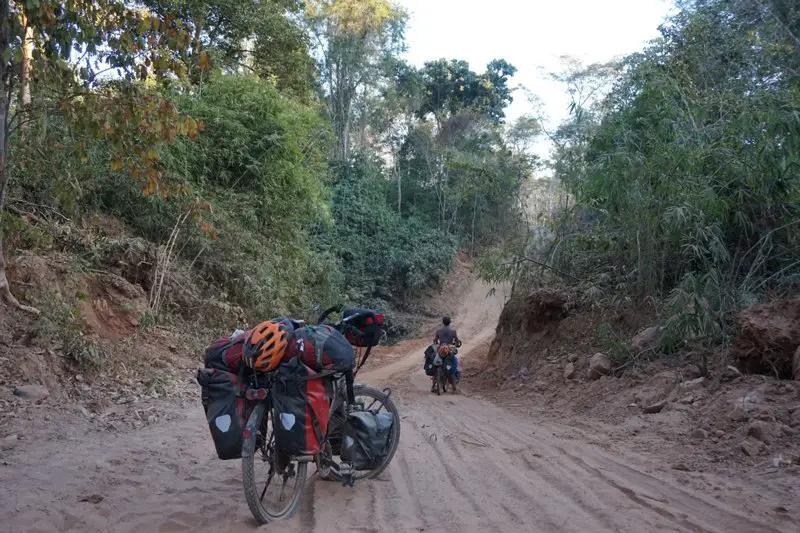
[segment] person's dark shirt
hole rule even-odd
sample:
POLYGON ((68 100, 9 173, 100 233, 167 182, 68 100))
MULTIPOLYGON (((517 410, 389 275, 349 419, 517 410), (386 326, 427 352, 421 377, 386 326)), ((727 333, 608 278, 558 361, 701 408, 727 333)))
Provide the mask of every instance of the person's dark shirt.
POLYGON ((458 337, 455 329, 448 326, 443 326, 436 331, 436 335, 435 337, 434 344, 445 344, 449 345, 454 344, 458 337))

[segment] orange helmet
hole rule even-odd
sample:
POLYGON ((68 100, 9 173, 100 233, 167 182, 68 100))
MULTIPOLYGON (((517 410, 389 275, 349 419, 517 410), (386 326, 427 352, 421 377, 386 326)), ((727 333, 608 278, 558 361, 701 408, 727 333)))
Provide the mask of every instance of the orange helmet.
POLYGON ((289 333, 284 322, 276 320, 270 320, 259 324, 248 333, 242 353, 243 360, 247 366, 258 372, 268 372, 276 368, 280 363, 287 349, 289 337, 289 333))
POLYGON ((441 357, 445 357, 449 355, 451 350, 450 351, 450 346, 446 345, 447 344, 442 344, 437 348, 437 352, 441 357))

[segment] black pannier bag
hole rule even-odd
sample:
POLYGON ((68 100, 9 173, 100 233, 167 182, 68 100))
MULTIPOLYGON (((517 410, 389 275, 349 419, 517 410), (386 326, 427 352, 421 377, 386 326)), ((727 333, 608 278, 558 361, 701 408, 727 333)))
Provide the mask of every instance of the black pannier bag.
POLYGON ((241 382, 237 374, 214 369, 199 369, 197 375, 197 380, 201 387, 201 398, 211 434, 219 459, 227 460, 240 458, 243 440, 242 433, 253 406, 245 400, 241 382))
POLYGON ((384 319, 384 315, 372 309, 354 308, 349 308, 342 311, 343 319, 357 315, 359 316, 347 322, 344 333, 348 341, 353 345, 359 347, 366 347, 375 346, 379 343, 384 319))
POLYGON ((376 414, 368 411, 358 411, 350 414, 344 424, 341 454, 341 460, 352 464, 355 470, 371 470, 378 467, 388 454, 390 449, 390 439, 394 422, 392 414, 387 412, 380 412, 376 414))
POLYGON ((322 443, 326 434, 330 409, 330 402, 325 385, 325 380, 317 373, 295 357, 279 366, 272 389, 273 425, 277 447, 282 453, 293 456, 304 455, 313 455, 320 452, 322 443))
POLYGON ((436 351, 434 345, 429 345, 425 352, 425 359, 424 368, 426 375, 431 376, 435 375, 435 371, 434 360, 436 355, 436 351))

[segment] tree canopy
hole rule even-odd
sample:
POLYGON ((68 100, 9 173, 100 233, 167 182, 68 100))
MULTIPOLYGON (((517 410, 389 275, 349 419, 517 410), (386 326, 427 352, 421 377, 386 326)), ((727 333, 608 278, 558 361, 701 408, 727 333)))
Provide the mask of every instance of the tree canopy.
MULTIPOLYGON (((184 261, 193 272, 205 300, 237 305, 252 319, 275 313, 306 314, 341 297, 357 304, 401 307, 443 281, 457 250, 466 246, 473 250, 500 240, 507 227, 522 221, 518 192, 537 162, 524 152, 535 125, 520 123, 513 136, 506 136, 503 111, 511 101, 513 67, 502 60, 493 61, 478 75, 461 59, 433 61, 417 71, 402 61, 406 12, 388 0, 257 0, 145 0, 135 3, 120 0, 54 2, 8 1, 3 34, 5 119, 0 197, 12 203, 0 220, 11 253, 61 237, 33 238, 51 225, 27 225, 26 208, 46 209, 34 219, 77 226, 101 213, 123 221, 141 238, 159 245, 157 280, 134 278, 152 291, 148 312, 158 314, 163 310, 160 285, 168 282, 170 264, 184 261)), ((185 281, 167 295, 166 308, 179 313, 186 290, 185 281)), ((7 302, 18 305, 1 262, 0 287, 7 302)), ((93 268, 105 265, 102 250, 92 248, 93 268)))
POLYGON ((743 0, 700 0, 680 3, 680 12, 661 27, 661 37, 641 52, 630 55, 616 64, 582 66, 573 63, 559 76, 572 98, 571 117, 551 136, 556 146, 553 167, 568 200, 553 221, 554 237, 549 246, 539 247, 536 262, 547 266, 571 283, 580 280, 584 294, 590 293, 609 303, 647 298, 662 305, 669 331, 667 343, 689 338, 714 343, 727 330, 726 312, 766 299, 795 294, 800 275, 800 243, 796 226, 800 217, 800 116, 796 111, 800 102, 800 40, 800 12, 794 2, 754 2, 743 0))

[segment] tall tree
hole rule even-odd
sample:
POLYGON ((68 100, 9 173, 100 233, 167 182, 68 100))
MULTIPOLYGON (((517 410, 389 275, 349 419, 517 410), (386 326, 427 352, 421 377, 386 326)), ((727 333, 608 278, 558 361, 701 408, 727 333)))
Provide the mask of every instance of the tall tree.
POLYGON ((336 139, 335 157, 341 161, 348 157, 350 145, 350 129, 353 116, 353 106, 360 91, 371 87, 384 78, 386 64, 404 48, 404 31, 407 15, 398 5, 386 0, 312 0, 307 3, 306 20, 311 37, 313 54, 316 58, 336 139))
MULTIPOLYGON (((11 172, 8 164, 10 140, 26 122, 33 120, 45 109, 60 114, 88 135, 104 136, 116 148, 111 168, 125 167, 142 180, 146 192, 157 192, 162 176, 156 165, 157 154, 151 147, 159 141, 171 139, 177 134, 195 134, 198 126, 194 121, 180 119, 174 107, 155 96, 140 91, 136 80, 166 79, 167 75, 182 76, 186 70, 182 54, 192 41, 192 36, 181 22, 173 17, 158 17, 149 11, 131 6, 125 0, 77 0, 69 2, 0 0, 0 99, 0 216, 5 203, 11 172), (29 101, 34 82, 48 93, 38 101, 29 101), (114 82, 103 74, 116 73, 114 82), (33 48, 32 41, 41 44, 33 48)), ((0 299, 13 307, 37 314, 39 310, 20 304, 11 292, 7 277, 2 233, 0 229, 0 299)))

